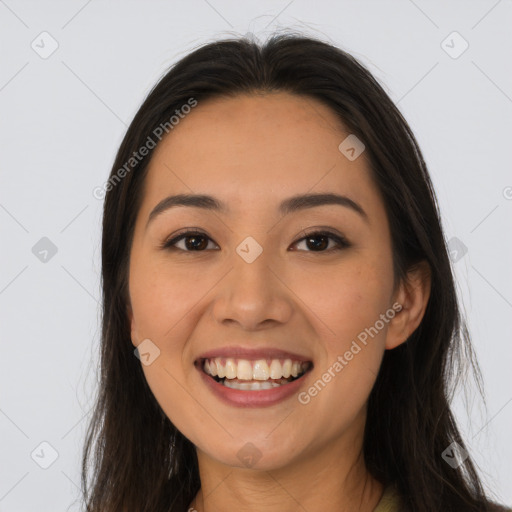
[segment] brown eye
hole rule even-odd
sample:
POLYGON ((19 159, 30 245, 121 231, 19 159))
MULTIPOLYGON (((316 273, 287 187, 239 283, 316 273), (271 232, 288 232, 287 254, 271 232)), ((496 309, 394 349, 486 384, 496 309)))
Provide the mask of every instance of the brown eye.
MULTIPOLYGON (((294 245, 304 241, 307 248, 306 252, 329 252, 344 249, 351 245, 346 239, 338 235, 328 231, 315 231, 308 234, 293 244, 294 245), (334 246, 329 247, 330 240, 334 242, 334 246)), ((208 243, 211 242, 217 247, 213 240, 204 233, 199 231, 186 231, 168 241, 163 244, 162 248, 170 250, 179 250, 185 252, 203 252, 208 249, 208 243), (176 245, 182 241, 184 242, 181 247, 176 245)))
POLYGON ((202 252, 207 249, 208 245, 208 241, 212 241, 207 235, 201 232, 195 231, 187 231, 168 241, 163 245, 163 248, 168 249, 176 249, 181 250, 185 252, 202 252), (184 239, 184 244, 181 248, 175 245, 184 239))
POLYGON ((305 235, 304 237, 297 241, 294 245, 298 244, 300 242, 305 241, 306 246, 309 250, 306 252, 329 252, 332 250, 340 250, 351 246, 347 240, 340 236, 328 231, 316 231, 305 235), (330 239, 335 242, 335 246, 328 249, 330 239))

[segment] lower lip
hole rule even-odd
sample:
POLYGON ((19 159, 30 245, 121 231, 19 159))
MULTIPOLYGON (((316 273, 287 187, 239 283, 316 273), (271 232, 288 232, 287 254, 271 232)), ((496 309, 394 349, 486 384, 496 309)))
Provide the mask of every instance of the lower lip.
POLYGON ((293 381, 274 388, 263 390, 240 390, 229 388, 210 377, 203 371, 196 366, 202 378, 211 391, 221 400, 231 406, 244 407, 262 407, 274 405, 285 400, 297 392, 303 384, 307 376, 308 372, 301 377, 293 381))

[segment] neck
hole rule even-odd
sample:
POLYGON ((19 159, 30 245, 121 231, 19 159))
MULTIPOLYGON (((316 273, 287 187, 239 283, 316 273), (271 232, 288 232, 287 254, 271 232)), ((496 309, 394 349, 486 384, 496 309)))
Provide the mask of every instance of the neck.
POLYGON ((325 444, 322 448, 315 447, 312 452, 293 459, 287 466, 265 470, 256 470, 227 466, 211 458, 201 450, 197 449, 201 484, 201 488, 189 508, 190 512, 212 512, 222 510, 237 510, 241 512, 253 512, 264 510, 268 512, 295 512, 299 510, 322 510, 322 512, 346 512, 357 510, 364 512, 372 512, 380 501, 384 489, 382 484, 367 471, 362 451, 362 439, 349 438, 325 444))

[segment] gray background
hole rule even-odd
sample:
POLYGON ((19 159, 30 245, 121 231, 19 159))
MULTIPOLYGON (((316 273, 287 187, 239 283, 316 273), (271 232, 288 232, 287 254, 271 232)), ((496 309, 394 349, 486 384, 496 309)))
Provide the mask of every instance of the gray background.
POLYGON ((487 486, 502 502, 512 503, 512 387, 510 383, 511 343, 512 180, 510 151, 512 131, 512 0, 472 1, 259 1, 194 0, 185 2, 99 1, 0 1, 0 39, 3 50, 0 73, 1 145, 0 215, 2 248, 0 252, 0 303, 2 351, 0 375, 0 512, 79 510, 80 456, 95 387, 99 334, 100 225, 102 204, 91 192, 107 178, 125 129, 150 88, 170 65, 203 42, 253 31, 262 40, 276 30, 294 29, 341 46, 367 65, 398 105, 417 136, 437 191, 447 238, 452 239, 454 269, 484 378, 487 410, 470 382, 467 396, 459 392, 453 402, 460 425, 487 486), (49 56, 53 44, 59 47, 49 56))

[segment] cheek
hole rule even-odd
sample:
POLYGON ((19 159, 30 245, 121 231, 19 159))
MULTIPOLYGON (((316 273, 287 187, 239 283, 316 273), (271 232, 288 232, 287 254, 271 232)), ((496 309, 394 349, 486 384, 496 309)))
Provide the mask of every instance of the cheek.
POLYGON ((217 418, 217 412, 207 401, 194 399, 179 363, 171 364, 167 354, 159 358, 150 366, 144 366, 143 370, 148 386, 164 413, 179 431, 185 433, 188 438, 195 441, 209 435, 221 436, 225 434, 221 425, 212 421, 210 425, 208 434, 202 433, 202 424, 197 418, 206 416, 213 418, 217 418))
POLYGON ((327 352, 340 351, 367 328, 371 327, 390 306, 388 302, 392 287, 391 260, 366 258, 362 255, 356 255, 347 259, 341 264, 307 272, 296 273, 295 283, 291 287, 314 314, 313 319, 324 336, 327 352))
POLYGON ((355 262, 341 266, 327 274, 320 272, 305 277, 300 293, 303 300, 315 314, 310 317, 321 337, 321 355, 316 368, 315 378, 300 398, 305 406, 304 411, 310 411, 325 428, 325 435, 334 437, 339 434, 339 429, 347 427, 362 410, 374 385, 384 353, 387 324, 381 320, 381 315, 387 313, 389 306, 388 301, 392 285, 391 266, 388 270, 376 261, 364 262, 362 258, 355 262), (334 412, 337 419, 333 419, 334 412))
POLYGON ((135 320, 140 337, 153 337, 160 340, 177 338, 173 332, 178 331, 183 319, 189 315, 209 287, 207 282, 211 277, 206 276, 206 280, 193 275, 189 272, 182 272, 174 267, 171 272, 169 266, 154 261, 141 267, 134 265, 130 278, 130 296, 135 320))
POLYGON ((193 369, 187 366, 187 341, 190 336, 191 323, 194 319, 193 309, 204 293, 180 272, 173 271, 172 274, 161 265, 155 263, 141 267, 134 266, 130 278, 130 295, 139 341, 150 339, 158 348, 158 356, 148 365, 141 363, 145 378, 154 396, 166 415, 179 430, 190 432, 192 427, 197 421, 198 410, 191 406, 191 394, 187 391, 190 374, 193 369))

